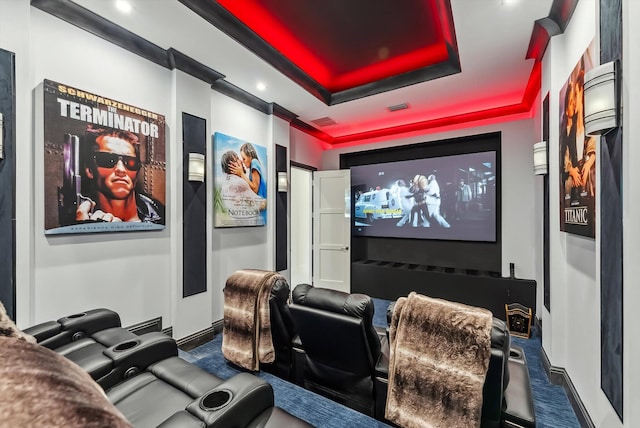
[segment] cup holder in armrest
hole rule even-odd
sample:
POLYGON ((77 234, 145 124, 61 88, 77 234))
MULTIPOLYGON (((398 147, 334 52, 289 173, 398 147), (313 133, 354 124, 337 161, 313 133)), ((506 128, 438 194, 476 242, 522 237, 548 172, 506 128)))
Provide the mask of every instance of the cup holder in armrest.
POLYGON ((138 340, 130 340, 132 341, 128 341, 117 344, 113 349, 113 351, 117 352, 121 352, 132 348, 136 346, 140 343, 138 340))
POLYGON ((87 315, 86 313, 79 313, 75 314, 69 315, 65 318, 71 319, 74 319, 83 317, 87 315))
POLYGON ((216 390, 209 393, 202 398, 200 402, 200 409, 207 411, 213 411, 218 410, 222 408, 231 402, 233 395, 229 390, 223 390, 216 390))
POLYGON ((509 355, 509 359, 512 360, 524 363, 526 364, 526 357, 524 351, 525 350, 520 347, 515 345, 510 346, 509 355))

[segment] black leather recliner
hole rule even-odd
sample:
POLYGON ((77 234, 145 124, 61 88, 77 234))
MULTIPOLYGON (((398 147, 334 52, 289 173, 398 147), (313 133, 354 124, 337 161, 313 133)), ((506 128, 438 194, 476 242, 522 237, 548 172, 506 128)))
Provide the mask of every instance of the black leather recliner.
MULTIPOLYGON (((507 409, 506 393, 512 377, 510 370, 511 343, 509 331, 505 322, 497 318, 493 318, 491 334, 491 355, 483 389, 483 401, 481 423, 481 428, 496 428, 504 426, 507 409)), ((388 381, 389 355, 389 349, 386 345, 376 367, 376 418, 384 421, 388 381)), ((513 382, 518 384, 517 390, 528 395, 528 399, 531 400, 531 392, 529 383, 523 384, 524 380, 520 370, 517 377, 513 382)), ((534 425, 521 425, 524 426, 535 426, 535 420, 532 405, 529 414, 529 421, 534 425)), ((393 311, 393 302, 387 312, 388 321, 393 311)), ((520 400, 513 397, 512 401, 520 400)))
POLYGON ((300 341, 294 344, 294 363, 296 383, 370 416, 375 414, 375 399, 374 388, 375 366, 381 351, 381 335, 384 339, 384 332, 378 332, 372 323, 374 307, 371 297, 361 294, 350 294, 329 289, 315 288, 308 284, 299 284, 293 291, 293 300, 290 309, 300 341))
POLYGON ((115 386, 107 391, 107 397, 135 428, 149 427, 176 428, 203 427, 274 427, 311 427, 307 423, 283 410, 274 406, 273 388, 264 381, 248 373, 241 373, 225 381, 177 357, 163 360, 152 365, 144 372, 115 386))
POLYGON ((289 309, 290 295, 290 287, 284 276, 275 281, 272 287, 269 300, 270 312, 270 318, 272 337, 275 353, 275 361, 270 364, 262 364, 261 368, 282 378, 287 380, 291 379, 292 356, 292 343, 296 333, 294 323, 289 309))
POLYGON ((177 349, 173 339, 159 332, 147 333, 139 336, 122 327, 119 315, 111 310, 100 308, 64 317, 57 320, 43 323, 24 329, 24 332, 36 338, 38 344, 51 349, 77 364, 105 389, 144 370, 151 364, 168 357, 177 356, 177 349))

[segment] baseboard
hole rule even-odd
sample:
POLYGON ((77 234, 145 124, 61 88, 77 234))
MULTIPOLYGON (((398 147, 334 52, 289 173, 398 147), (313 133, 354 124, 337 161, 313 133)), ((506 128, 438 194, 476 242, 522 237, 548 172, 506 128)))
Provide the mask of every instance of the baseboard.
POLYGON ((194 333, 190 335, 180 339, 176 341, 180 349, 184 351, 188 351, 211 340, 218 334, 222 332, 223 322, 222 320, 218 320, 209 327, 203 330, 194 333))
POLYGON ((137 335, 140 335, 151 332, 158 332, 162 331, 162 317, 159 317, 146 321, 127 327, 127 329, 137 335))
MULTIPOLYGON (((202 330, 180 339, 176 340, 179 348, 185 351, 190 350, 213 339, 214 336, 222 332, 223 326, 223 320, 218 320, 211 325, 211 327, 202 330)), ((127 329, 137 335, 140 335, 151 332, 161 332, 169 337, 173 337, 173 327, 162 328, 162 317, 157 318, 146 321, 127 327, 127 329)))
POLYGON ((545 371, 547 374, 551 383, 553 384, 562 386, 566 393, 573 409, 579 422, 581 427, 588 428, 596 428, 579 396, 566 370, 563 368, 551 366, 550 362, 543 348, 542 350, 542 360, 545 371))

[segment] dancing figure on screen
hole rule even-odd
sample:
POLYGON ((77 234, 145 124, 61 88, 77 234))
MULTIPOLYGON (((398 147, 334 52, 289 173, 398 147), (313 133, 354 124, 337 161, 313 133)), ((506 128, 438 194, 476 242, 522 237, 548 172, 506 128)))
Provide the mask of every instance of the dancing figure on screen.
POLYGON ((426 205, 428 212, 430 218, 435 219, 438 224, 444 228, 450 228, 450 224, 444 219, 440 213, 441 198, 440 197, 440 188, 435 176, 432 174, 427 177, 427 184, 424 192, 426 196, 426 205))

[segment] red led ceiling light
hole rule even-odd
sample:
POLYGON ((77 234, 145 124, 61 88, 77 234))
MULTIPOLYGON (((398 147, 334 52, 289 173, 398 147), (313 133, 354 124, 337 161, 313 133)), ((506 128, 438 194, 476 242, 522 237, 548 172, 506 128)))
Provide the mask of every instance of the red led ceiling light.
POLYGON ((257 37, 247 41, 247 33, 238 29, 238 24, 220 18, 221 14, 212 14, 206 18, 237 39, 328 104, 342 102, 459 72, 460 68, 452 16, 449 0, 404 0, 401 9, 395 2, 375 0, 297 0, 291 3, 274 0, 219 0, 213 3, 212 10, 221 7, 243 25, 249 28, 257 37), (300 78, 290 66, 279 64, 283 58, 307 76, 308 81, 300 78))

